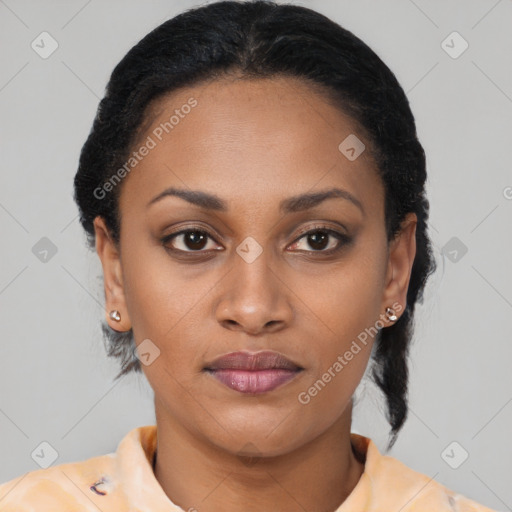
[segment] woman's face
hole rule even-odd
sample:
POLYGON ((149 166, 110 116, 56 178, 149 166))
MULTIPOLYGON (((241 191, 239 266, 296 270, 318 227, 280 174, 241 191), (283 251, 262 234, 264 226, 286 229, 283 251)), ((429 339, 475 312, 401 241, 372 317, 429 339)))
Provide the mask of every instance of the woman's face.
POLYGON ((137 345, 142 344, 142 368, 154 391, 157 417, 236 454, 249 444, 260 454, 278 455, 299 447, 350 417, 350 400, 366 368, 377 327, 390 325, 383 313, 393 303, 398 317, 403 308, 415 250, 414 217, 388 249, 384 221, 384 190, 369 154, 369 144, 353 122, 302 83, 285 77, 247 81, 223 80, 181 90, 157 102, 134 150, 137 154, 120 186, 121 233, 119 255, 105 234, 101 218, 96 218, 97 248, 104 268, 107 308, 121 310, 122 322, 108 321, 115 330, 133 329, 137 345), (303 370, 284 374, 290 378, 270 391, 250 387, 238 372, 238 390, 226 384, 206 369, 217 357, 236 351, 258 352, 267 350, 279 352, 303 370), (170 189, 181 191, 175 195, 162 193, 170 189))

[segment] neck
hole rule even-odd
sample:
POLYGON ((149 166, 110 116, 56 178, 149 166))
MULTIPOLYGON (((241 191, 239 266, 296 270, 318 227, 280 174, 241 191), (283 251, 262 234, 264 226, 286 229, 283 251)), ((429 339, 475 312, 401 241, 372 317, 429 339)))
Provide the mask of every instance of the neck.
POLYGON ((160 413, 157 406, 157 456, 154 470, 156 478, 171 501, 185 510, 199 510, 203 512, 237 512, 242 509, 247 511, 278 510, 285 512, 297 512, 307 510, 316 510, 322 512, 334 512, 354 489, 364 470, 364 464, 359 461, 350 442, 351 404, 337 422, 315 439, 285 454, 271 457, 241 457, 235 453, 228 452, 204 439, 195 436, 170 418, 160 413))

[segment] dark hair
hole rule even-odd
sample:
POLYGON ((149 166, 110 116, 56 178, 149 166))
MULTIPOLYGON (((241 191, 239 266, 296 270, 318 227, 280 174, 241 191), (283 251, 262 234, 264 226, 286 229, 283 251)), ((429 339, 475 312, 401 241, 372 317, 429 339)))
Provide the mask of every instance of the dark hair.
MULTIPOLYGON (((160 25, 135 45, 118 64, 112 73, 89 135, 81 151, 78 171, 74 179, 75 199, 80 211, 80 221, 86 233, 89 248, 95 248, 93 220, 98 215, 103 217, 115 243, 119 244, 120 218, 118 208, 119 186, 103 198, 94 193, 126 162, 151 101, 180 88, 230 76, 238 76, 246 79, 283 76, 296 77, 322 91, 340 110, 350 116, 370 141, 371 151, 385 188, 385 219, 388 242, 398 233, 406 214, 413 211, 417 216, 416 237, 417 250, 407 293, 407 305, 397 322, 380 330, 376 337, 372 371, 373 378, 386 397, 387 415, 391 428, 388 450, 392 447, 407 417, 408 358, 413 329, 413 315, 416 302, 423 302, 423 292, 428 276, 437 268, 427 231, 429 204, 425 196, 426 166, 424 151, 417 138, 415 123, 406 95, 392 72, 370 48, 352 33, 318 12, 301 6, 260 0, 256 1, 219 1, 186 11, 160 25)), ((122 333, 112 330, 104 320, 102 324, 108 355, 120 358, 122 369, 116 378, 131 371, 141 371, 140 363, 134 353, 135 345, 132 330, 122 333)))

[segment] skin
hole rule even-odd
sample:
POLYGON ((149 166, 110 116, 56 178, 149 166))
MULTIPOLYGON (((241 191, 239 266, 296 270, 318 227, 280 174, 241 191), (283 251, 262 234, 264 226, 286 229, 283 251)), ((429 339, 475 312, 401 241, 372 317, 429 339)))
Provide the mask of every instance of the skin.
POLYGON ((106 318, 112 328, 124 332, 132 327, 137 345, 148 338, 160 349, 160 355, 143 370, 154 392, 158 434, 156 478, 170 499, 185 510, 193 507, 204 512, 250 510, 335 511, 355 487, 365 467, 355 458, 350 441, 352 396, 363 375, 369 359, 373 338, 306 406, 298 401, 298 394, 308 390, 365 329, 384 319, 383 326, 390 325, 383 312, 395 302, 404 307, 415 251, 416 215, 410 214, 403 224, 401 234, 388 245, 384 222, 384 189, 368 149, 351 162, 337 148, 350 133, 371 147, 354 122, 306 84, 290 77, 253 80, 221 79, 181 90, 158 100, 149 111, 142 139, 193 96, 199 104, 151 151, 123 181, 120 197, 121 226, 120 247, 115 246, 101 217, 95 218, 96 246, 104 271, 106 310, 119 309, 121 322, 106 318), (305 369, 294 379, 270 392, 251 396, 234 391, 201 370, 219 355, 240 350, 258 351, 277 350, 305 369), (278 209, 280 201, 292 196, 334 188, 347 190, 360 201, 365 213, 347 199, 330 198, 307 210, 283 214, 278 209), (218 196, 227 203, 227 211, 208 210, 171 195, 147 207, 150 201, 168 187, 205 191, 218 196), (352 237, 349 244, 329 236, 322 246, 303 233, 321 226, 352 237), (254 238, 264 251, 249 264, 235 250, 247 236, 254 238), (169 233, 199 228, 210 233, 201 246, 182 235, 164 244, 160 240, 169 233), (340 251, 327 256, 321 253, 340 245, 340 251))

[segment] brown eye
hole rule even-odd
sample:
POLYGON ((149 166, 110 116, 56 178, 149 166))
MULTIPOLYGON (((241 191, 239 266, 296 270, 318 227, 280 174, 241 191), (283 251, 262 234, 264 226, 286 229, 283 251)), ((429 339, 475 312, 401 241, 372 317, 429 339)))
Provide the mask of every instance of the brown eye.
POLYGON ((163 245, 168 245, 171 241, 171 249, 173 250, 185 252, 197 252, 214 248, 215 247, 206 247, 209 239, 213 240, 207 232, 195 229, 188 229, 190 230, 185 230, 166 236, 162 241, 163 245))
POLYGON ((340 250, 343 246, 349 243, 351 239, 346 235, 330 229, 323 228, 309 231, 301 236, 297 241, 293 243, 291 247, 302 251, 330 253, 340 250))
POLYGON ((325 249, 328 244, 331 235, 324 231, 318 231, 307 235, 307 244, 315 250, 321 250, 325 249))

